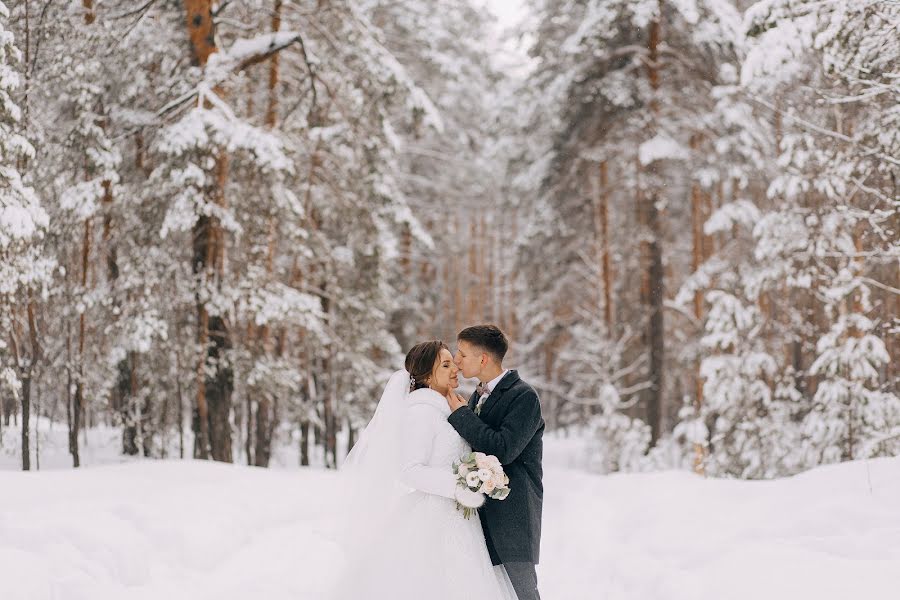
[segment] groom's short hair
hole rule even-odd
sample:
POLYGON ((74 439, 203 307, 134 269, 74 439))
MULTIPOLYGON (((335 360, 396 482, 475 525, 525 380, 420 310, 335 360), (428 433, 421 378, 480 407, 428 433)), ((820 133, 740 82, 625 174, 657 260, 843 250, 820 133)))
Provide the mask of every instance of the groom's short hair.
POLYGON ((457 339, 459 341, 464 341, 482 350, 493 357, 498 365, 502 363, 509 346, 508 341, 505 335, 496 325, 477 325, 466 328, 459 332, 457 339))

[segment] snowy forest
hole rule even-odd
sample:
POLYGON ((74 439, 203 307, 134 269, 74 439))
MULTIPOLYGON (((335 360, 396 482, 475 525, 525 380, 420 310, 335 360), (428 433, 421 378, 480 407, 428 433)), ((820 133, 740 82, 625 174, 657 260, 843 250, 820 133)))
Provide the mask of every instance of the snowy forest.
POLYGON ((718 477, 761 479, 794 474, 819 465, 900 453, 900 1, 884 0, 525 0, 508 25, 476 0, 0 0, 0 449, 25 470, 38 468, 47 427, 64 433, 71 466, 83 465, 85 439, 98 427, 115 431, 117 448, 125 456, 201 458, 267 467, 279 447, 293 447, 299 465, 337 466, 371 416, 385 382, 415 342, 441 337, 452 346, 461 327, 486 322, 499 324, 512 341, 507 362, 539 391, 548 433, 585 440, 591 469, 600 473, 678 468, 718 477))

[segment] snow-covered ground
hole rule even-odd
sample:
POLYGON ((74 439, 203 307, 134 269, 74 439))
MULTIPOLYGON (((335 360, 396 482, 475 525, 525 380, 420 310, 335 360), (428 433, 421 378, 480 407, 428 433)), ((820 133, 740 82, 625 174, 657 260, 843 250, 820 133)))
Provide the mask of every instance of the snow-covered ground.
MULTIPOLYGON (((767 482, 707 480, 679 472, 601 477, 570 468, 579 452, 576 441, 552 439, 548 442, 544 534, 539 574, 542 596, 548 600, 801 600, 896 599, 900 588, 900 459, 881 459, 821 468, 793 478, 767 482)), ((4 600, 209 599, 326 600, 342 558, 333 534, 339 517, 334 508, 335 474, 316 469, 277 468, 269 470, 194 461, 140 461, 34 473, 0 470, 0 595, 4 600)))

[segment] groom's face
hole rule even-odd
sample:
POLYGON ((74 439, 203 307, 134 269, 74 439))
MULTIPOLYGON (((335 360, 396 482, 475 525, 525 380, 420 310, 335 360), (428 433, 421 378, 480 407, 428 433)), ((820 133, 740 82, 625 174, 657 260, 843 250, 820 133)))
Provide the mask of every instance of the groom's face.
POLYGON ((484 353, 477 348, 473 346, 468 342, 460 340, 458 343, 456 355, 454 357, 454 361, 456 365, 462 373, 463 377, 468 378, 473 378, 478 376, 482 370, 484 353))

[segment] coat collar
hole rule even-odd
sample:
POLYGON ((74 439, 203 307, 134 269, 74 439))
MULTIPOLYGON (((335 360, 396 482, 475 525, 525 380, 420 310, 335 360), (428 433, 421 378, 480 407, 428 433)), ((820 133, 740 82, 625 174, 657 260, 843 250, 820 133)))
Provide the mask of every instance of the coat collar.
MULTIPOLYGON (((485 401, 481 411, 480 417, 484 419, 490 411, 496 404, 500 397, 517 382, 520 380, 517 370, 510 369, 491 392, 485 401)), ((477 391, 470 400, 470 408, 474 408, 478 400, 477 391)))
POLYGON ((504 377, 498 383, 494 390, 492 390, 491 395, 495 393, 502 393, 511 387, 520 380, 520 378, 517 371, 511 368, 504 377))
POLYGON ((414 391, 409 394, 409 405, 423 404, 436 408, 442 413, 449 415, 450 409, 446 398, 436 391, 429 388, 422 388, 414 391))

